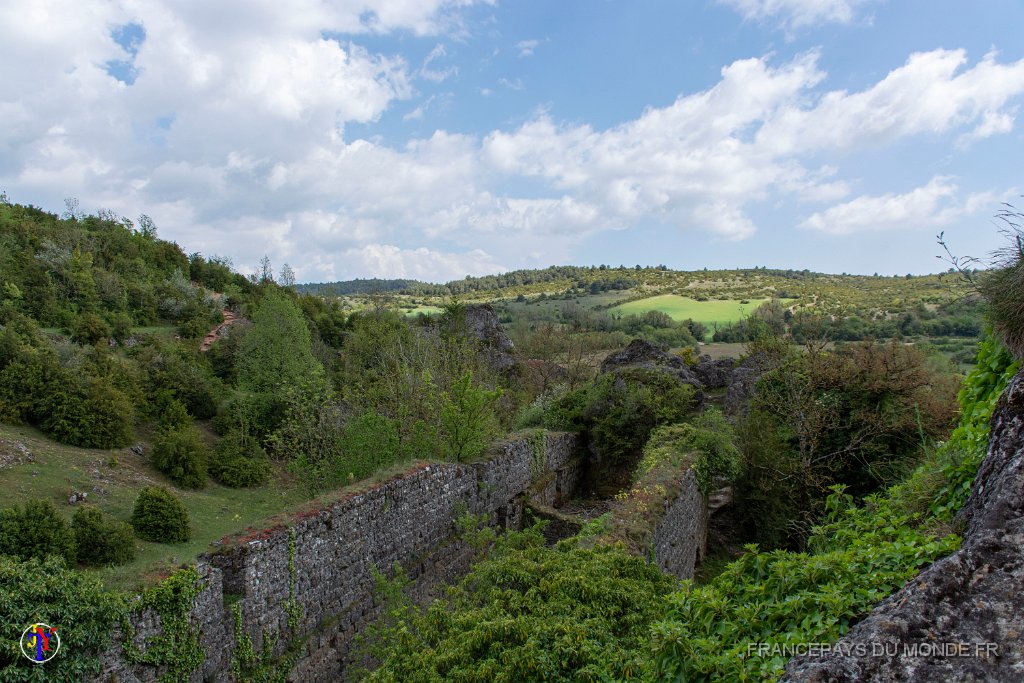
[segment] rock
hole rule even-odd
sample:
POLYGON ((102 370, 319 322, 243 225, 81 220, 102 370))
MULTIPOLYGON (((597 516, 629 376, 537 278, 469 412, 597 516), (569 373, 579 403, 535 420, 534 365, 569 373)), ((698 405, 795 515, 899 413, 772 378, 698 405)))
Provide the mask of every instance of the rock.
POLYGON ((732 358, 725 358, 714 360, 705 355, 700 357, 698 364, 692 367, 692 371, 707 389, 714 389, 723 388, 729 385, 737 361, 732 358))
POLYGON ((641 368, 666 372, 673 375, 684 383, 690 384, 699 390, 704 386, 701 381, 681 357, 669 353, 652 343, 641 339, 634 339, 625 349, 611 354, 605 359, 600 368, 600 373, 603 374, 626 368, 641 368))
POLYGON ((129 447, 128 450, 136 455, 141 456, 145 456, 145 443, 139 442, 129 447))
POLYGON ((868 617, 854 627, 828 655, 796 657, 789 662, 784 680, 794 682, 913 681, 917 682, 982 681, 1024 681, 1024 470, 1024 370, 1013 379, 994 412, 988 452, 975 481, 972 493, 959 518, 966 526, 961 550, 931 565, 901 589, 878 605, 868 617), (944 647, 940 655, 920 656, 923 648, 944 647))
POLYGON ((496 370, 504 374, 513 374, 519 371, 519 361, 514 352, 514 344, 502 327, 490 304, 472 304, 464 306, 464 320, 467 333, 480 342, 487 361, 496 370))
POLYGON ((88 493, 84 492, 73 492, 69 498, 68 503, 73 505, 78 503, 82 503, 86 501, 88 493))

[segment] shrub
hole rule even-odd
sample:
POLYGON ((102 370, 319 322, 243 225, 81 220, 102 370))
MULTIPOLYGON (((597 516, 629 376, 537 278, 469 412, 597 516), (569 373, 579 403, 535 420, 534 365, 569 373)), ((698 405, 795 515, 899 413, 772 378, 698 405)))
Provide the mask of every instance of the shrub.
POLYGON ((135 558, 136 550, 134 537, 132 528, 129 524, 112 519, 94 507, 85 506, 77 509, 72 519, 71 526, 73 530, 78 551, 77 556, 80 563, 88 565, 118 565, 130 562, 135 558))
MULTIPOLYGON (((648 625, 664 612, 664 597, 675 582, 654 565, 617 547, 577 548, 567 544, 546 548, 541 533, 531 530, 499 539, 500 547, 476 565, 468 576, 445 597, 424 610, 400 605, 387 611, 392 622, 376 629, 382 640, 374 652, 381 665, 367 680, 380 682, 491 681, 616 681, 638 678, 650 667, 646 649, 648 625)), ((397 590, 388 593, 398 603, 397 590)))
POLYGON ((265 452, 252 437, 247 437, 239 430, 233 430, 220 440, 209 466, 209 471, 212 477, 223 485, 236 488, 258 486, 263 484, 269 479, 271 471, 270 461, 265 452))
POLYGON ((75 318, 70 331, 71 340, 78 344, 87 345, 94 345, 108 339, 112 333, 110 326, 100 317, 92 313, 84 313, 75 318))
POLYGON ((466 372, 453 386, 450 394, 442 394, 440 415, 441 419, 442 449, 446 458, 458 462, 463 462, 478 457, 494 437, 498 434, 499 426, 494 410, 494 404, 502 394, 500 390, 490 391, 473 383, 472 372, 466 372))
POLYGON ((1021 227, 1024 222, 1024 214, 1010 207, 996 215, 1009 227, 1008 234, 1011 238, 1011 244, 1000 252, 994 267, 979 281, 979 288, 988 303, 988 315, 996 332, 1006 346, 1019 358, 1024 357, 1024 232, 1021 227))
POLYGON ((708 494, 718 479, 733 480, 740 474, 742 467, 742 457, 735 444, 735 435, 731 426, 718 408, 710 408, 693 419, 691 423, 662 426, 654 430, 644 449, 644 456, 637 468, 637 475, 641 475, 662 464, 677 464, 687 457, 692 457, 698 485, 704 494, 708 494))
POLYGON ((166 474, 176 483, 187 488, 201 488, 205 486, 207 476, 208 450, 199 433, 194 427, 188 426, 182 428, 160 429, 153 450, 152 461, 155 467, 166 474))
POLYGON ((42 400, 45 412, 41 428, 60 442, 90 448, 111 448, 123 446, 129 443, 133 437, 134 408, 128 397, 105 378, 88 378, 79 382, 72 381, 71 386, 53 387, 51 393, 42 400))
POLYGON ((0 621, 0 641, 5 644, 0 650, 0 679, 6 683, 24 683, 41 680, 65 683, 72 683, 97 678, 101 670, 99 655, 111 644, 112 627, 125 612, 121 594, 104 589, 98 578, 88 573, 69 569, 61 558, 51 557, 44 561, 34 559, 26 561, 0 556, 0 601, 3 617, 0 621), (43 622, 58 627, 62 645, 59 655, 42 666, 31 666, 18 651, 17 643, 25 626, 34 622, 43 622))
POLYGON ((59 556, 70 564, 74 563, 76 556, 75 539, 67 522, 59 513, 51 502, 44 500, 33 500, 25 503, 23 507, 13 507, 0 511, 0 553, 14 556, 22 560, 33 558, 42 560, 51 555, 59 556))
POLYGON ((138 536, 145 540, 162 543, 176 543, 188 541, 191 536, 190 521, 187 510, 178 498, 164 487, 144 487, 136 499, 130 523, 138 536))

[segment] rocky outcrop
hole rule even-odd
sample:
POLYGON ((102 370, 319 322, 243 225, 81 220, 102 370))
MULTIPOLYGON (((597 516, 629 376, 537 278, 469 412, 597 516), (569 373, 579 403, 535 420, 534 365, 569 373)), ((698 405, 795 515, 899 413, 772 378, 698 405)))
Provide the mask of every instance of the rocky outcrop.
POLYGON ((489 365, 503 374, 509 374, 516 373, 519 369, 519 361, 514 352, 514 344, 502 327, 495 312, 490 304, 471 304, 464 307, 464 320, 466 332, 473 338, 479 341, 483 352, 489 365))
POLYGON ((933 682, 974 681, 1024 681, 1024 371, 1010 383, 993 416, 989 448, 970 497, 959 518, 966 526, 961 550, 933 564, 880 605, 825 656, 793 658, 787 668, 786 681, 814 682, 895 681, 933 682))
POLYGON ((702 389, 704 385, 701 381, 681 357, 667 352, 650 342, 640 339, 635 339, 624 349, 609 355, 602 364, 600 370, 601 374, 628 368, 640 368, 665 372, 674 376, 682 382, 693 385, 698 389, 702 389))
POLYGON ((719 389, 729 386, 737 362, 732 358, 725 358, 714 360, 709 355, 702 355, 696 365, 692 367, 692 371, 707 389, 719 389))

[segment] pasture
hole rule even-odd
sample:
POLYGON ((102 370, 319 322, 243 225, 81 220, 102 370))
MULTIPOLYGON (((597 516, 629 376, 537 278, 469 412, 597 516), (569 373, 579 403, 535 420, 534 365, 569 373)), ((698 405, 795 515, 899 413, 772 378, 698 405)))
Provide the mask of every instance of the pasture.
POLYGON ((673 294, 663 294, 625 303, 611 308, 609 312, 615 315, 639 315, 652 310, 664 312, 677 321, 690 319, 708 326, 710 330, 717 324, 731 323, 744 318, 769 298, 737 300, 717 300, 699 301, 673 294))

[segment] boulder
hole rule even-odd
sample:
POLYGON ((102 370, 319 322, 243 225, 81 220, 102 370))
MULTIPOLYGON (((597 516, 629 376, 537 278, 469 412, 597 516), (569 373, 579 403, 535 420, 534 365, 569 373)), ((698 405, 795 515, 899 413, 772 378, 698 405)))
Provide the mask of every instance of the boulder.
POLYGON ((736 360, 732 358, 725 358, 714 360, 709 356, 704 355, 699 358, 698 364, 692 367, 692 371, 707 389, 717 389, 729 386, 733 371, 736 365, 736 360))
POLYGON ((799 682, 910 681, 919 682, 1024 681, 1024 370, 1010 384, 993 415, 988 452, 975 481, 972 493, 959 518, 965 529, 961 550, 936 562, 879 605, 826 655, 796 657, 789 662, 783 681, 799 682))

